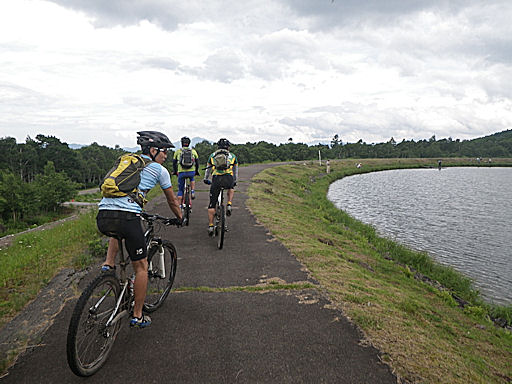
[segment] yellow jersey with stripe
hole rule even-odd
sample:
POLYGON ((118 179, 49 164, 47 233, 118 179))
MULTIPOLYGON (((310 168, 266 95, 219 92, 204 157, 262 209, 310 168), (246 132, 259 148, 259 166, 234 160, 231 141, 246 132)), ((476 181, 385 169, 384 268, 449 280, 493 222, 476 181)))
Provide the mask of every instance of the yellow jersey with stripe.
POLYGON ((233 168, 238 165, 238 161, 236 156, 233 153, 229 152, 228 161, 228 165, 227 169, 216 169, 214 163, 214 158, 215 152, 210 155, 210 156, 207 163, 207 167, 211 167, 211 172, 213 176, 229 174, 232 175, 234 174, 233 168))

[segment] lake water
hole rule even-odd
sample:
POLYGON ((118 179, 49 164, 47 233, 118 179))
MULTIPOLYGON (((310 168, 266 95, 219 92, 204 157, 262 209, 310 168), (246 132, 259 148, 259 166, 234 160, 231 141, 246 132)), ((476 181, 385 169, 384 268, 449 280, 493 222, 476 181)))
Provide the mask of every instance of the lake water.
POLYGON ((329 188, 328 197, 336 206, 362 222, 373 225, 380 234, 417 250, 427 251, 438 262, 451 266, 473 279, 476 286, 487 300, 499 304, 512 304, 512 168, 459 168, 399 170, 376 172, 346 177, 333 183, 329 188))

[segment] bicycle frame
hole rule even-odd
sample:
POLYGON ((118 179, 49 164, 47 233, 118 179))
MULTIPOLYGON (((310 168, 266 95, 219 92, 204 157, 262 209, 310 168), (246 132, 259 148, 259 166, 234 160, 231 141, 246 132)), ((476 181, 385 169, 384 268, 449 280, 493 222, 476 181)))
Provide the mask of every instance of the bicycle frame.
MULTIPOLYGON (((119 255, 120 275, 119 279, 122 290, 116 303, 115 308, 111 315, 106 323, 106 327, 110 327, 116 323, 121 319, 129 315, 129 310, 125 309, 118 313, 119 309, 125 298, 126 291, 129 285, 126 270, 127 265, 130 263, 130 259, 125 257, 123 249, 123 244, 121 239, 117 239, 119 247, 119 255)), ((105 295, 96 303, 95 307, 99 307, 99 306, 104 299, 110 292, 108 290, 105 295)))
MULTIPOLYGON (((119 247, 119 258, 120 274, 119 279, 122 290, 117 301, 113 312, 106 323, 106 327, 110 327, 120 320, 129 315, 129 309, 125 309, 119 312, 122 303, 126 300, 125 295, 130 282, 127 276, 126 268, 130 262, 130 259, 125 256, 123 247, 123 243, 121 239, 117 239, 119 247)), ((159 238, 153 238, 154 230, 154 225, 152 221, 147 221, 142 216, 142 220, 148 222, 148 227, 144 233, 146 248, 149 252, 150 247, 158 245, 158 252, 162 252, 162 240, 159 238)), ((160 269, 161 273, 158 277, 165 278, 165 265, 162 261, 160 269)), ((96 303, 95 308, 99 307, 104 299, 111 291, 107 291, 103 297, 96 303)), ((148 265, 148 273, 152 273, 152 259, 148 265)))
MULTIPOLYGON (((128 316, 130 312, 126 309, 118 313, 119 309, 119 308, 125 297, 126 289, 128 284, 125 283, 122 290, 118 300, 116 304, 115 309, 109 319, 106 323, 105 325, 107 328, 114 325, 120 320, 128 316)), ((107 297, 105 296, 110 292, 106 292, 108 293, 103 297, 107 297)), ((99 305, 100 303, 96 304, 99 305)))

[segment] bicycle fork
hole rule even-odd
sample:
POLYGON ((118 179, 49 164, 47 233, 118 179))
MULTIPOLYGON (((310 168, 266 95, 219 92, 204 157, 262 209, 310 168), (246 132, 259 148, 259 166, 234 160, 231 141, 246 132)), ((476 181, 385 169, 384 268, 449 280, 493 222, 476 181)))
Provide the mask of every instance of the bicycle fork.
POLYGON ((150 249, 152 245, 153 246, 157 245, 158 247, 157 251, 153 255, 148 265, 148 274, 152 276, 156 276, 163 279, 166 277, 165 264, 165 260, 164 249, 161 240, 158 241, 154 240, 150 244, 150 249), (154 262, 156 256, 156 264, 154 262), (157 272, 155 274, 154 268, 157 272))

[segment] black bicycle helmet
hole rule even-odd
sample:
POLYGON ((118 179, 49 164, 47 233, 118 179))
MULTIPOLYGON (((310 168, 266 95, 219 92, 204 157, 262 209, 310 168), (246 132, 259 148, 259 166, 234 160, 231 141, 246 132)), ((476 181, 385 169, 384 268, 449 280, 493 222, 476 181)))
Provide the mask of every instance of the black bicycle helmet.
POLYGON ((136 133, 140 136, 137 137, 137 144, 141 145, 141 147, 169 148, 174 148, 174 146, 167 136, 161 132, 155 131, 140 131, 136 133))
POLYGON ((191 141, 190 138, 185 136, 181 138, 181 145, 185 147, 188 147, 189 146, 191 141))
POLYGON ((229 149, 231 143, 226 139, 225 138, 221 138, 217 143, 218 148, 221 149, 229 149))

